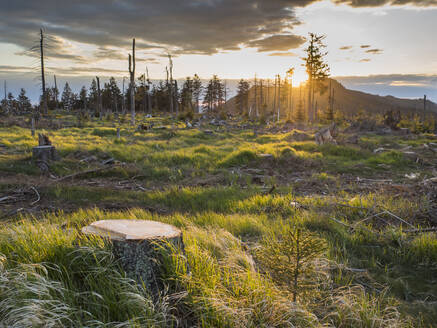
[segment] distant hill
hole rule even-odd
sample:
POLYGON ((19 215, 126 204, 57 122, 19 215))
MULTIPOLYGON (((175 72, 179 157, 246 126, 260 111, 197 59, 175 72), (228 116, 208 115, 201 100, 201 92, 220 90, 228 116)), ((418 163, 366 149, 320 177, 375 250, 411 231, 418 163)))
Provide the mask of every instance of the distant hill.
MULTIPOLYGON (((389 110, 399 110, 403 113, 422 113, 424 108, 423 99, 404 99, 391 96, 382 96, 370 94, 359 91, 346 89, 341 83, 333 79, 328 79, 324 84, 326 91, 321 95, 316 92, 315 99, 317 103, 318 111, 323 111, 327 108, 329 101, 329 86, 331 85, 334 95, 334 109, 347 113, 355 113, 359 111, 364 111, 374 113, 384 113, 389 110)), ((307 99, 307 94, 306 89, 303 85, 301 88, 297 87, 293 87, 291 106, 296 109, 300 96, 304 104, 307 99)), ((273 107, 274 89, 272 86, 263 88, 263 103, 265 103, 267 108, 271 110, 273 107)), ((437 115, 437 104, 427 100, 426 106, 427 112, 431 112, 437 115)), ((237 110, 236 105, 236 97, 232 97, 227 104, 227 109, 233 112, 237 110)), ((249 91, 250 105, 253 106, 255 99, 255 91, 253 86, 249 91)), ((257 89, 258 99, 260 103, 260 88, 257 89)), ((280 106, 286 106, 285 98, 280 106)))

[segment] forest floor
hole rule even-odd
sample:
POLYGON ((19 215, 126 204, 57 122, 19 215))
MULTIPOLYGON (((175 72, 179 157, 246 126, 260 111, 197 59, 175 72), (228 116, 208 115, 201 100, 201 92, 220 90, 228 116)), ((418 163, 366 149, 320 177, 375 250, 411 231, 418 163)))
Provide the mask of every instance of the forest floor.
MULTIPOLYGON (((429 134, 379 133, 347 129, 336 137, 338 144, 316 145, 313 136, 316 129, 296 130, 288 124, 257 126, 235 120, 213 125, 206 122, 194 129, 167 117, 137 118, 147 129, 134 129, 126 122, 121 125, 121 137, 117 138, 116 125, 111 121, 93 120, 78 128, 75 117, 60 112, 48 122, 41 122, 38 132, 48 134, 61 159, 50 164, 49 172, 43 175, 32 160, 32 148, 39 143, 31 134, 23 118, 7 119, 0 126, 0 326, 42 326, 49 321, 55 326, 129 327, 134 326, 270 327, 433 327, 437 319, 437 226, 437 136, 429 134), (169 264, 168 293, 155 301, 122 274, 108 257, 106 246, 81 236, 80 229, 94 220, 123 218, 158 220, 176 225, 184 232, 186 257, 191 273, 184 272, 173 262, 169 264), (289 224, 298 225, 326 244, 326 250, 313 261, 311 275, 302 279, 297 302, 291 302, 292 285, 258 260, 258 253, 270 236, 289 224)), ((285 270, 278 262, 278 270, 285 270)))

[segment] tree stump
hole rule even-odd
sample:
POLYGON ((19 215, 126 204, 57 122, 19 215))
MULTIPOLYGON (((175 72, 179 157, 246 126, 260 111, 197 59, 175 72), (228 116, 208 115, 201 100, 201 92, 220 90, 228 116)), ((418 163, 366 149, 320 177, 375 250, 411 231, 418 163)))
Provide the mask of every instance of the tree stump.
POLYGON ((49 162, 57 160, 57 156, 55 147, 51 145, 43 145, 45 146, 41 146, 33 147, 33 159, 37 166, 40 168, 41 172, 45 174, 48 173, 49 167, 49 162))
POLYGON ((150 291, 152 295, 158 295, 163 290, 162 273, 162 250, 170 251, 173 246, 183 249, 182 232, 174 226, 155 221, 137 220, 104 220, 95 222, 90 225, 83 228, 82 233, 89 235, 96 235, 109 239, 113 246, 113 254, 129 277, 144 285, 150 291))

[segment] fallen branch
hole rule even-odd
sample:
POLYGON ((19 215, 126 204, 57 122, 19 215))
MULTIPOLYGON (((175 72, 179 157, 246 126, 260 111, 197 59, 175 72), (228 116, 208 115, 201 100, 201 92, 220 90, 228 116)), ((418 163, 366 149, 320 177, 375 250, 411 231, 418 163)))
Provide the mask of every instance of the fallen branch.
POLYGON ((35 192, 37 196, 37 200, 31 203, 31 205, 33 205, 39 202, 41 198, 40 199, 40 195, 39 193, 35 187, 31 186, 30 188, 35 192))

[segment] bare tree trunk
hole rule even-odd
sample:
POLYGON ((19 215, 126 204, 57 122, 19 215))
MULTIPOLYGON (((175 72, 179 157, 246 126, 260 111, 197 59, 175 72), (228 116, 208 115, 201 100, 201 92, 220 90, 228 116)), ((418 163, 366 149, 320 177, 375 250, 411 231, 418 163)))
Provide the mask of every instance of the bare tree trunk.
POLYGON ((48 114, 47 99, 46 89, 45 82, 44 63, 44 37, 42 29, 40 29, 40 51, 41 69, 42 89, 43 112, 46 116, 48 114))
POLYGON ((292 119, 293 113, 293 92, 292 77, 290 77, 290 119, 292 119))
POLYGON ((267 79, 267 88, 266 99, 266 103, 268 109, 269 107, 269 99, 270 85, 270 81, 271 80, 267 79))
POLYGON ((308 80, 308 99, 307 103, 308 113, 308 118, 310 123, 313 123, 314 119, 314 114, 312 108, 312 79, 311 74, 308 80))
POLYGON ((254 104, 256 116, 259 117, 258 105, 257 98, 258 94, 257 96, 257 82, 256 75, 255 73, 254 82, 254 104))
POLYGON ((9 113, 9 107, 7 99, 7 82, 5 79, 4 84, 4 97, 5 107, 6 107, 5 109, 6 113, 10 114, 9 113))
POLYGON ((264 101, 263 86, 263 81, 261 78, 259 92, 260 93, 259 97, 260 97, 259 103, 261 104, 261 108, 265 107, 264 106, 264 101))
POLYGON ((178 91, 177 80, 174 80, 174 91, 175 91, 173 96, 174 100, 174 105, 176 113, 176 115, 178 114, 179 110, 179 106, 177 96, 178 98, 178 91))
POLYGON ((278 123, 280 120, 281 101, 281 97, 280 93, 281 87, 280 75, 278 75, 278 101, 277 118, 278 123))
POLYGON ((57 82, 56 75, 54 75, 55 92, 55 107, 57 110, 59 106, 58 105, 58 93, 57 82))
POLYGON ((122 114, 124 115, 126 113, 125 100, 125 77, 123 77, 122 84, 122 114))
POLYGON ((146 80, 145 73, 143 76, 143 108, 145 114, 147 111, 147 95, 146 80))
POLYGON ((147 93, 147 102, 148 106, 147 111, 150 115, 152 113, 151 88, 151 84, 150 80, 147 66, 146 65, 147 82, 148 86, 147 93))
POLYGON ((422 122, 424 123, 426 119, 426 101, 427 97, 428 96, 424 95, 424 102, 423 106, 424 104, 423 115, 422 122))
POLYGON ((168 54, 169 62, 169 72, 170 76, 169 87, 169 97, 170 111, 173 115, 174 112, 173 101, 173 76, 172 78, 173 65, 172 61, 171 56, 172 55, 168 54))
POLYGON ((31 122, 31 135, 34 136, 35 136, 35 119, 33 114, 32 113, 31 122))
POLYGON ((129 63, 130 83, 130 97, 131 117, 131 125, 134 126, 135 124, 135 38, 133 38, 132 49, 132 57, 129 53, 129 63))
POLYGON ((277 77, 275 74, 274 90, 273 108, 273 114, 276 109, 277 92, 277 77))
POLYGON ((102 119, 103 119, 102 100, 100 85, 100 80, 98 76, 96 76, 97 87, 98 91, 98 106, 99 118, 102 119))

